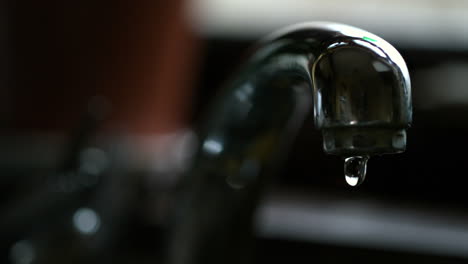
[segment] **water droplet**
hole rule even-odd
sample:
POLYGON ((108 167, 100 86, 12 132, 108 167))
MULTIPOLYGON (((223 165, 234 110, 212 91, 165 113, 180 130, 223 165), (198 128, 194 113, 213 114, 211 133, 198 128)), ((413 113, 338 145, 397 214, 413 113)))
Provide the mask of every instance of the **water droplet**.
POLYGON ((351 186, 357 186, 361 184, 364 180, 366 175, 367 163, 367 162, 369 158, 368 156, 352 156, 354 157, 349 157, 345 159, 344 167, 344 171, 346 182, 351 186))

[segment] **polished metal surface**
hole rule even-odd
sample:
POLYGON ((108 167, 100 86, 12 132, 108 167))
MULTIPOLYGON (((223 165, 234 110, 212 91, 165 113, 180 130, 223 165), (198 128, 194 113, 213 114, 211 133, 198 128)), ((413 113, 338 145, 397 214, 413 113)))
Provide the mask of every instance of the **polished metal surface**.
POLYGON ((183 202, 178 208, 169 263, 173 264, 204 263, 242 263, 246 255, 253 212, 266 181, 277 172, 297 132, 308 114, 313 112, 316 126, 323 134, 325 153, 347 156, 385 154, 403 152, 406 146, 406 129, 411 121, 412 111, 409 72, 399 52, 384 40, 366 31, 346 25, 320 22, 299 24, 277 31, 260 42, 248 61, 219 94, 199 132, 199 149, 194 158, 193 167, 186 179, 183 202))
POLYGON ((292 26, 274 33, 262 41, 249 62, 223 92, 211 114, 203 135, 202 150, 203 155, 211 156, 238 155, 245 158, 247 153, 257 157, 268 155, 276 148, 286 133, 293 133, 313 107, 316 127, 324 132, 324 150, 329 153, 342 155, 357 154, 374 154, 391 153, 403 151, 406 145, 406 136, 405 129, 410 125, 412 112, 409 74, 405 63, 398 51, 384 40, 368 32, 349 26, 331 23, 305 23, 292 26), (252 154, 253 149, 260 141, 269 151, 252 154), (214 144, 216 149, 209 148, 214 144))

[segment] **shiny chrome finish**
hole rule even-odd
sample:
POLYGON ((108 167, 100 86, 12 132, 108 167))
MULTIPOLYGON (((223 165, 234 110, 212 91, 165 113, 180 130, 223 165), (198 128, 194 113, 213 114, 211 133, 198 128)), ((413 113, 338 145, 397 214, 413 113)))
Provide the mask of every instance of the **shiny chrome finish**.
MULTIPOLYGON (((253 144, 267 134, 276 145, 282 132, 294 130, 293 125, 304 117, 312 107, 313 102, 316 127, 323 131, 325 152, 340 155, 393 153, 403 151, 406 145, 406 134, 405 129, 410 125, 412 112, 409 74, 405 63, 398 51, 384 40, 368 32, 349 26, 330 23, 304 23, 278 31, 262 41, 251 59, 243 70, 224 92, 212 114, 203 143, 218 142, 222 149, 218 155, 228 150, 230 144, 242 139, 242 143, 253 144)), ((211 155, 210 148, 206 148, 206 154, 211 155)))
POLYGON ((180 221, 176 226, 172 260, 173 264, 202 263, 239 263, 241 259, 226 260, 222 255, 223 250, 238 248, 249 225, 252 213, 265 178, 274 173, 287 152, 288 147, 305 118, 313 109, 316 127, 322 131, 325 153, 347 156, 371 155, 402 152, 406 146, 406 129, 410 125, 412 113, 409 73, 404 61, 396 49, 378 36, 354 27, 332 23, 305 23, 292 26, 274 33, 259 43, 249 61, 219 95, 200 133, 200 148, 194 160, 193 169, 186 182, 190 189, 180 221))

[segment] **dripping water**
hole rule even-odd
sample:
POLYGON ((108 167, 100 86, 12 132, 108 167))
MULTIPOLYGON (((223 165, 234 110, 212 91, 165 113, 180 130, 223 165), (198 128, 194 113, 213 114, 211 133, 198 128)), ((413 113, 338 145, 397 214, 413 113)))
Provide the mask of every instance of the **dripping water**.
POLYGON ((368 156, 351 156, 353 157, 348 157, 345 159, 344 166, 344 172, 346 181, 349 185, 354 187, 360 185, 364 180, 366 175, 367 163, 367 162, 369 158, 368 156))

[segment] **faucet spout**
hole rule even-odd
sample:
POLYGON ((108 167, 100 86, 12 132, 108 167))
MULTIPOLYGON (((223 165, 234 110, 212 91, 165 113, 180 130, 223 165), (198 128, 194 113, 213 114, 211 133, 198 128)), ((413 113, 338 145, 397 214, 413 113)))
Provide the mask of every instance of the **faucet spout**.
POLYGON ((259 43, 257 50, 245 67, 230 84, 219 98, 205 129, 202 145, 204 154, 220 156, 225 153, 237 152, 244 159, 249 156, 264 157, 270 155, 284 139, 289 139, 304 118, 313 108, 316 126, 323 134, 325 153, 341 155, 351 155, 395 153, 404 151, 406 144, 406 129, 411 122, 412 111, 409 74, 405 62, 397 50, 384 40, 366 31, 346 25, 331 23, 304 23, 289 27, 274 33, 259 43))
POLYGON ((308 114, 313 111, 316 127, 322 131, 324 152, 344 156, 365 156, 403 152, 406 146, 406 129, 411 124, 412 112, 409 74, 404 60, 395 48, 378 36, 354 27, 332 23, 302 23, 277 31, 260 42, 248 62, 218 96, 200 133, 200 147, 194 158, 193 168, 185 183, 192 189, 186 199, 183 224, 177 225, 176 236, 178 255, 172 264, 207 263, 237 263, 214 257, 230 246, 212 241, 216 237, 223 236, 222 241, 240 241, 249 222, 266 175, 274 174, 288 147, 308 114), (204 213, 213 217, 200 217, 204 213))

